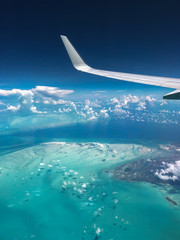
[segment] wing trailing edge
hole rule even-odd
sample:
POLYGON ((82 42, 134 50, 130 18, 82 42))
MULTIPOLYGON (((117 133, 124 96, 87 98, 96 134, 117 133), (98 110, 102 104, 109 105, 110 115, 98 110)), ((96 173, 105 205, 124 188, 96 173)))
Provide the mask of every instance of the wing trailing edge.
POLYGON ((180 79, 178 78, 159 77, 146 75, 134 74, 119 72, 108 71, 96 69, 92 68, 85 63, 76 50, 70 42, 66 36, 61 35, 61 38, 69 56, 73 65, 77 70, 88 73, 96 75, 115 79, 144 84, 158 86, 169 88, 176 89, 176 90, 162 97, 165 99, 180 99, 180 79))

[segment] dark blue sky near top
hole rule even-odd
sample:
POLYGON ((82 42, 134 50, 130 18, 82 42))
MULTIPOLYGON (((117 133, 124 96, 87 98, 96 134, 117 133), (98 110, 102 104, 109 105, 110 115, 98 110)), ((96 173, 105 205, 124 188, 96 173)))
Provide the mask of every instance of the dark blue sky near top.
POLYGON ((28 1, 8 0, 0 2, 0 88, 12 88, 16 87, 25 89, 38 85, 46 85, 72 89, 97 89, 99 90, 133 88, 148 89, 148 91, 156 90, 160 88, 118 81, 90 75, 76 71, 71 64, 59 37, 60 33, 66 35, 77 49, 82 57, 90 66, 108 70, 163 76, 176 77, 180 77, 180 3, 177 1, 124 1, 117 0, 107 1, 56 1, 34 0, 28 1))

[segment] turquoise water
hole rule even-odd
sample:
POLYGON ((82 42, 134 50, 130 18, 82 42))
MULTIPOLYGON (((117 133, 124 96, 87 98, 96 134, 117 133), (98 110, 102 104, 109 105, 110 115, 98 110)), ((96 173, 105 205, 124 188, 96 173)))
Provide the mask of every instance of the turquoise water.
MULTIPOLYGON (((163 163, 163 158, 171 160, 172 165, 166 165, 166 171, 174 177, 180 179, 180 160, 179 155, 180 151, 179 136, 180 122, 179 101, 165 101, 161 100, 162 93, 155 92, 147 97, 147 92, 139 91, 109 91, 81 91, 75 92, 54 87, 38 86, 29 89, 14 89, 10 90, 0 89, 0 240, 23 240, 27 239, 48 240, 135 240, 180 240, 180 193, 178 188, 165 184, 159 186, 145 182, 137 182, 119 181, 113 174, 113 170, 122 164, 137 160, 160 159, 163 163), (177 203, 176 205, 166 199, 167 197, 177 203)), ((158 177, 162 177, 162 172, 158 169, 158 177)))
POLYGON ((56 139, 56 142, 53 141, 39 144, 8 153, 3 154, 0 158, 0 190, 1 194, 0 201, 0 239, 84 239, 125 240, 138 239, 142 240, 146 239, 150 240, 167 239, 179 240, 180 232, 180 210, 179 205, 175 206, 166 200, 164 196, 169 196, 180 204, 179 194, 169 194, 166 187, 158 187, 149 183, 121 182, 106 174, 104 170, 112 169, 122 163, 145 157, 159 156, 160 152, 160 148, 148 147, 144 145, 136 144, 112 144, 92 142, 81 143, 65 142, 56 139))

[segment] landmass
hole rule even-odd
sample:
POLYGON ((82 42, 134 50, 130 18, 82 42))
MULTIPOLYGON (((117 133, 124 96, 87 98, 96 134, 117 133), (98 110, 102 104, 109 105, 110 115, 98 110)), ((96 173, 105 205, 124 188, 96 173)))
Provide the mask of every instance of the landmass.
POLYGON ((180 190, 180 178, 179 173, 180 165, 179 154, 176 153, 166 157, 145 158, 128 162, 121 165, 112 170, 108 169, 105 170, 105 173, 108 174, 113 177, 120 181, 134 181, 147 182, 158 185, 167 184, 174 187, 178 190, 180 190))

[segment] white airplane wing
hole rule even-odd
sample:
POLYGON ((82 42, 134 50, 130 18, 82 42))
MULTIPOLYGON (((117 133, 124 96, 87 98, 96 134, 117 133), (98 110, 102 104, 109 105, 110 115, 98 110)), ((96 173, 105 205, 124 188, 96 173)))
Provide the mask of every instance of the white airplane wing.
POLYGON ((75 49, 66 36, 61 35, 61 38, 67 51, 70 58, 74 67, 78 70, 84 72, 85 72, 96 75, 102 76, 119 80, 121 80, 138 83, 151 85, 164 87, 176 89, 175 91, 171 92, 164 96, 162 97, 165 99, 180 99, 180 79, 177 78, 159 77, 145 75, 133 74, 118 72, 108 71, 96 69, 92 68, 86 64, 75 49))

